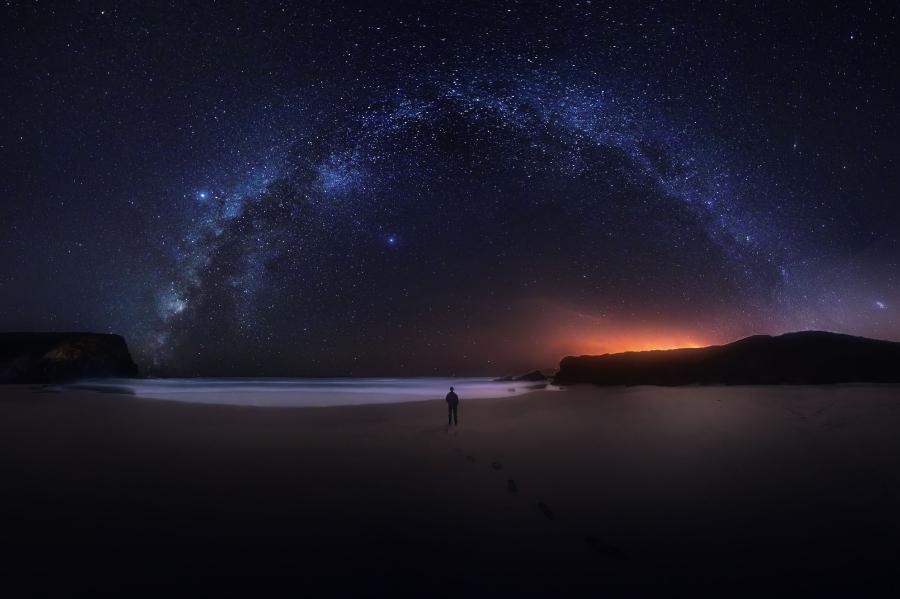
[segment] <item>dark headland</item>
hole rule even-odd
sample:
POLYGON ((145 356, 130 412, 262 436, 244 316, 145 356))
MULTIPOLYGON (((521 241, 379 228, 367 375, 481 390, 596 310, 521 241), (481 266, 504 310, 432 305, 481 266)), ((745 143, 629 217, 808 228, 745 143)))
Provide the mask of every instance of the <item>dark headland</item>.
POLYGON ((618 385, 654 385, 671 386, 701 384, 741 385, 867 383, 900 383, 900 343, 819 331, 805 331, 774 336, 756 335, 720 346, 608 354, 597 356, 570 356, 563 359, 553 382, 563 385, 585 383, 607 386, 618 385))
POLYGON ((138 375, 138 368, 132 359, 125 340, 122 336, 110 334, 71 332, 13 332, 0 334, 0 383, 43 383, 65 381, 88 377, 133 377, 138 375))

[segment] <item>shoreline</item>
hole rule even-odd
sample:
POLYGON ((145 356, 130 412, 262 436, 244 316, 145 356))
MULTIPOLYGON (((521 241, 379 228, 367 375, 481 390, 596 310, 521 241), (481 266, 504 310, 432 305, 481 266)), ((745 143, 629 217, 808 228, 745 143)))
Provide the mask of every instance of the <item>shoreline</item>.
POLYGON ((443 399, 449 388, 454 386, 464 399, 503 399, 538 391, 555 391, 559 388, 547 383, 498 381, 493 379, 469 377, 448 378, 444 377, 393 378, 243 378, 231 379, 209 378, 187 379, 90 379, 64 384, 48 385, 43 388, 49 392, 91 392, 116 395, 125 395, 147 399, 221 405, 253 405, 261 407, 325 407, 337 405, 365 405, 403 403, 443 399))

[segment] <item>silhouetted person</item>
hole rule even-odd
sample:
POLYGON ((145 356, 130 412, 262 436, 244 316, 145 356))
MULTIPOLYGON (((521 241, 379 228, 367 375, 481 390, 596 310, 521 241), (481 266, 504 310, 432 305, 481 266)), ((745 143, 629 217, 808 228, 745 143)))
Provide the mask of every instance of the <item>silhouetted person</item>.
POLYGON ((445 399, 448 406, 448 426, 452 424, 458 425, 458 409, 459 399, 458 395, 454 391, 454 389, 451 385, 450 390, 445 399))

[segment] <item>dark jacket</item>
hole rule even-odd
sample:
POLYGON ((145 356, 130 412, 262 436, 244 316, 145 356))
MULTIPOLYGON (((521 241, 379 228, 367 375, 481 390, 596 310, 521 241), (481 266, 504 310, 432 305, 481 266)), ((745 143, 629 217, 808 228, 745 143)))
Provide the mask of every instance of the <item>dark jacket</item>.
POLYGON ((450 407, 455 406, 459 404, 459 398, 455 392, 452 391, 447 394, 446 401, 450 407))

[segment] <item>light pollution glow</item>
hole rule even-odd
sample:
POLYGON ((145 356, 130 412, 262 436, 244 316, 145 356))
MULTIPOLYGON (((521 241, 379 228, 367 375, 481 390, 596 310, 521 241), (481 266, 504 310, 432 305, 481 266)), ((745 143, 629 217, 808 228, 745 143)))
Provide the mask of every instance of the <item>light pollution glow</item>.
POLYGON ((512 322, 529 324, 524 329, 520 324, 511 328, 508 322, 494 328, 491 337, 500 341, 493 349, 499 355, 513 343, 525 359, 517 368, 553 367, 566 355, 599 355, 610 353, 702 347, 730 342, 752 333, 730 328, 717 322, 700 322, 687 319, 667 320, 661 318, 634 314, 592 313, 584 309, 578 309, 551 298, 521 302, 513 312, 512 322))
POLYGON ((708 346, 716 343, 698 337, 683 333, 674 333, 667 335, 658 331, 647 330, 617 333, 611 335, 597 336, 587 335, 583 337, 567 338, 564 343, 572 354, 590 354, 594 355, 635 351, 665 350, 683 348, 695 348, 708 346))

